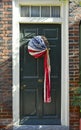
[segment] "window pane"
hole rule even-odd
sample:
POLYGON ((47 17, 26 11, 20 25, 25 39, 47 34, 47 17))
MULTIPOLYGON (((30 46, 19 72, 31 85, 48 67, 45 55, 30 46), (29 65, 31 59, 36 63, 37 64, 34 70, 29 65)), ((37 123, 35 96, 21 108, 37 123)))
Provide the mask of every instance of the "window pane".
POLYGON ((44 6, 42 7, 41 8, 41 17, 50 17, 50 6, 44 6))
POLYGON ((60 6, 55 6, 53 7, 52 5, 51 10, 51 17, 60 17, 60 6))
POLYGON ((60 6, 21 6, 21 17, 60 17, 60 6), (41 9, 41 10, 40 11, 40 9, 41 9))
POLYGON ((40 17, 40 6, 31 6, 31 17, 40 17))
POLYGON ((21 6, 21 17, 29 17, 29 6, 21 6))

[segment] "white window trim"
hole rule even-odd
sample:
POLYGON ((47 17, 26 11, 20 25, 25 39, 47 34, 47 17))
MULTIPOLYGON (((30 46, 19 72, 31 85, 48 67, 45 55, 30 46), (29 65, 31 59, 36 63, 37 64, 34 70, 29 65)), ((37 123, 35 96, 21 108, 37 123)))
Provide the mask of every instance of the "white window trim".
MULTIPOLYGON (((47 0, 45 0, 46 4, 48 3, 48 5, 52 4, 61 5, 61 18, 46 18, 48 19, 40 18, 41 19, 34 18, 31 22, 31 18, 21 18, 19 14, 20 14, 19 5, 24 5, 20 2, 22 2, 27 5, 26 0, 22 0, 18 1, 19 0, 13 0, 13 124, 15 125, 19 125, 20 115, 19 116, 20 106, 19 101, 20 101, 19 97, 20 91, 19 93, 20 86, 19 75, 19 33, 20 35, 19 28, 19 23, 43 23, 58 24, 56 23, 61 24, 61 46, 62 44, 61 56, 62 60, 61 61, 61 125, 69 126, 69 53, 68 34, 68 0, 64 3, 59 2, 55 2, 55 0, 50 0, 50 2, 47 0)), ((38 3, 39 5, 42 0, 40 1, 36 1, 37 5, 38 3)), ((33 1, 31 0, 27 1, 30 3, 33 3, 33 1)), ((35 1, 34 2, 35 4, 35 1)))

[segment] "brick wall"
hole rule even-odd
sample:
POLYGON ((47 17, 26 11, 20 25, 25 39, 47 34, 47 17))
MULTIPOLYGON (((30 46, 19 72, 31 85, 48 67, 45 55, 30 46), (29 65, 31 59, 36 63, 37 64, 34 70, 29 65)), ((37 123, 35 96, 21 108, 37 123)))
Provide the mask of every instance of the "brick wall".
MULTIPOLYGON (((70 103, 73 95, 73 91, 72 90, 76 87, 78 87, 79 79, 79 73, 80 75, 79 70, 79 26, 81 18, 81 8, 79 4, 77 3, 79 2, 74 1, 76 2, 72 2, 75 0, 70 0, 69 5, 69 74, 70 78, 69 76, 70 80, 69 82, 70 84, 70 103)), ((70 107, 70 130, 79 130, 79 109, 78 107, 74 108, 75 107, 70 107)))
POLYGON ((0 0, 0 130, 1 130, 2 127, 7 126, 7 124, 11 124, 12 120, 12 0, 0 0))
MULTIPOLYGON (((0 0, 0 129, 2 129, 4 127, 8 128, 8 124, 9 126, 12 122, 12 0, 0 0)), ((69 80, 70 86, 70 101, 71 101, 73 94, 72 90, 73 88, 78 86, 79 78, 79 25, 81 18, 81 8, 77 3, 73 2, 72 1, 74 0, 70 0, 69 5, 69 68, 70 82, 69 80)), ((78 108, 76 108, 70 107, 70 130, 79 130, 79 113, 78 108)))

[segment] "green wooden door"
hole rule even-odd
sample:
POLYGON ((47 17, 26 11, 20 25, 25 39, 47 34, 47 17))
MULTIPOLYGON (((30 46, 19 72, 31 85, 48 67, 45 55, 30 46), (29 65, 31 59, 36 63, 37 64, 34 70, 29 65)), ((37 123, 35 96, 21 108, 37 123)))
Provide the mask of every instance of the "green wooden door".
POLYGON ((33 124, 31 125, 40 124, 60 124, 61 112, 61 25, 53 24, 37 24, 33 25, 29 24, 21 24, 20 27, 20 34, 21 38, 20 47, 20 123, 23 124, 33 124), (37 35, 45 35, 48 40, 50 44, 50 52, 51 70, 51 96, 52 100, 51 103, 44 103, 43 96, 43 86, 44 88, 43 81, 44 76, 43 65, 43 58, 38 59, 34 59, 33 57, 28 54, 27 49, 27 40, 32 38, 32 37, 37 35))

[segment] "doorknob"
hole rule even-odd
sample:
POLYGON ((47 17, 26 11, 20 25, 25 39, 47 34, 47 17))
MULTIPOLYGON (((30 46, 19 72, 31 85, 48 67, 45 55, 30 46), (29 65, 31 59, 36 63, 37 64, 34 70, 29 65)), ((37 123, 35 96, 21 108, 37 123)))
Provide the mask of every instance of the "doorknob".
POLYGON ((38 82, 41 83, 43 82, 43 79, 38 79, 38 82))
POLYGON ((22 90, 26 88, 26 87, 25 83, 22 87, 21 85, 21 88, 22 90))
POLYGON ((23 88, 26 88, 26 85, 24 83, 23 88))

